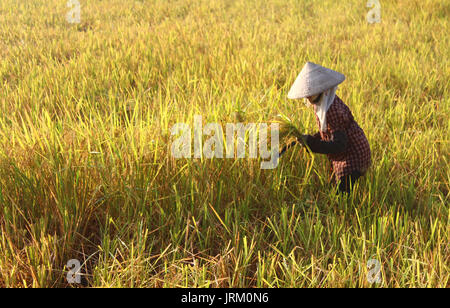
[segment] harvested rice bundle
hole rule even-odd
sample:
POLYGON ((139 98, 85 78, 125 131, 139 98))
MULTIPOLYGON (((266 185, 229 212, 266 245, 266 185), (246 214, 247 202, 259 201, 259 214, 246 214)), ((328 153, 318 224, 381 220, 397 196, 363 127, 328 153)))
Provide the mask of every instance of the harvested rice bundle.
POLYGON ((303 135, 298 127, 285 115, 279 114, 274 122, 279 124, 279 140, 281 148, 279 155, 281 155, 288 149, 297 144, 304 144, 304 139, 303 135))

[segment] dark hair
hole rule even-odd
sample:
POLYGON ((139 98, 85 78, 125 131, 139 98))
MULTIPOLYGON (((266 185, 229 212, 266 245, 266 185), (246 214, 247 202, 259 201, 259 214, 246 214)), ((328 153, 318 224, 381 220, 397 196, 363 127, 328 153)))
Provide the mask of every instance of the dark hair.
POLYGON ((324 92, 320 93, 321 94, 316 97, 318 98, 315 98, 312 102, 312 104, 317 104, 320 100, 323 94, 323 93, 324 92))

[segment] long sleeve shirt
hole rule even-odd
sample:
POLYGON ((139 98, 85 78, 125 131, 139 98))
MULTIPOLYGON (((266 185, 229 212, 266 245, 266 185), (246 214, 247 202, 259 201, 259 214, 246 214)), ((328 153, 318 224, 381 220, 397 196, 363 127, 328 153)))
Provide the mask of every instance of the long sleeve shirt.
MULTIPOLYGON (((329 159, 332 163, 334 175, 337 181, 345 176, 349 175, 354 171, 358 171, 363 175, 371 163, 371 156, 370 147, 366 137, 363 131, 355 121, 349 108, 344 104, 340 98, 336 95, 333 102, 326 113, 327 129, 325 132, 320 131, 312 136, 307 136, 306 143, 311 150, 317 153, 326 154, 329 159)), ((316 116, 317 123, 320 129, 320 123, 316 116)))

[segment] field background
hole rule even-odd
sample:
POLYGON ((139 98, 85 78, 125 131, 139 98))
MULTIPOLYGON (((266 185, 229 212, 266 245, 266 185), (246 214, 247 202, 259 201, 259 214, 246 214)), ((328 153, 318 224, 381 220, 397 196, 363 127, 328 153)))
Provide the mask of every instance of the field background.
POLYGON ((450 1, 381 1, 381 24, 368 24, 366 1, 223 0, 81 1, 81 24, 70 24, 65 20, 68 9, 64 0, 1 0, 0 7, 0 287, 336 287, 449 287, 449 128, 450 100, 449 29, 450 1), (369 138, 374 164, 353 194, 347 198, 337 197, 329 183, 329 165, 322 155, 309 156, 302 148, 288 152, 276 170, 260 170, 258 159, 174 159, 170 156, 171 126, 180 121, 191 125, 195 114, 203 115, 203 122, 267 122, 281 112, 310 134, 317 131, 312 110, 286 98, 288 89, 307 60, 344 72, 347 78, 337 91, 369 138), (84 275, 81 285, 68 285, 66 278, 68 260, 80 259, 84 275), (368 283, 368 260, 375 259, 381 263, 382 284, 368 283))

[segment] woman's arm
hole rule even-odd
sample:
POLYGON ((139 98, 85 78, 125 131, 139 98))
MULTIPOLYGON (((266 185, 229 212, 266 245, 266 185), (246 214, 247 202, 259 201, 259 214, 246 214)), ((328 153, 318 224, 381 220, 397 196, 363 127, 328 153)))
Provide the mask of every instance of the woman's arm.
POLYGON ((337 154, 345 151, 347 147, 348 143, 348 139, 346 134, 343 130, 334 132, 330 141, 325 141, 321 140, 319 133, 312 136, 310 135, 304 135, 304 139, 306 143, 312 152, 316 153, 325 154, 337 154))

